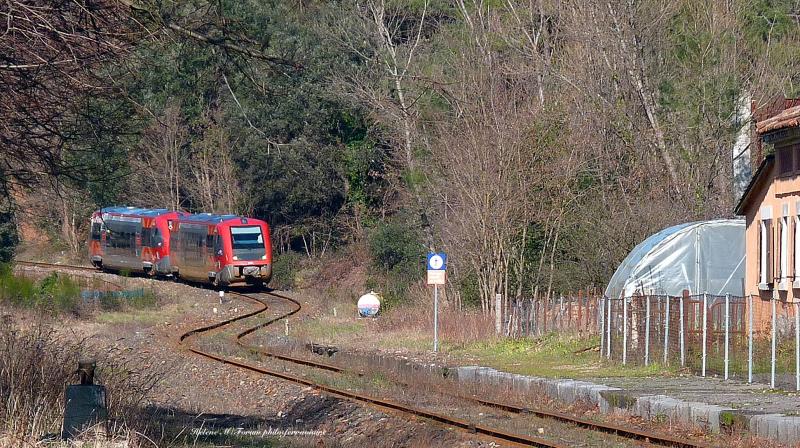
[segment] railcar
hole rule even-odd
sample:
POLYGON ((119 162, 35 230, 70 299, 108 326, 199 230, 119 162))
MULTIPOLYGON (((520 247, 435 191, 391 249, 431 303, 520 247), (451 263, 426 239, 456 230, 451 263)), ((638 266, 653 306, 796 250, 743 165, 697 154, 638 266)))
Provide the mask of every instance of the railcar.
POLYGON ((153 275, 170 275, 173 271, 170 256, 170 232, 177 222, 182 213, 161 209, 150 209, 131 207, 107 207, 94 212, 91 219, 89 250, 92 264, 97 267, 109 270, 122 270, 153 275))
POLYGON ((272 276, 272 255, 268 223, 261 220, 233 215, 195 214, 181 216, 170 233, 171 260, 174 272, 181 278, 201 282, 207 282, 217 285, 227 285, 240 283, 257 284, 267 284, 272 276))

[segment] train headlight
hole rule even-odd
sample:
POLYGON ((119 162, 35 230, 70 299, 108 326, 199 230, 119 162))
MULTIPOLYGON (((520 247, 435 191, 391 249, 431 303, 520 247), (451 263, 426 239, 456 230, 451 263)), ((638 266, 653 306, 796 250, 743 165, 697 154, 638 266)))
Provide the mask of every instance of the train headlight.
POLYGON ((266 260, 267 259, 266 255, 262 255, 261 258, 262 260, 266 260))
POLYGON ((238 256, 235 255, 231 258, 235 261, 238 261, 238 256))

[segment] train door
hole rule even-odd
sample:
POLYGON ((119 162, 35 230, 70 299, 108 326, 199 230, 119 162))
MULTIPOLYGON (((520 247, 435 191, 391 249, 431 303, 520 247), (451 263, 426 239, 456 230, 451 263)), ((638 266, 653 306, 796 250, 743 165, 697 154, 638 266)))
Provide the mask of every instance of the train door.
POLYGON ((140 218, 116 217, 110 217, 106 222, 107 253, 103 264, 109 267, 117 269, 123 269, 141 271, 142 267, 140 253, 142 224, 140 218))

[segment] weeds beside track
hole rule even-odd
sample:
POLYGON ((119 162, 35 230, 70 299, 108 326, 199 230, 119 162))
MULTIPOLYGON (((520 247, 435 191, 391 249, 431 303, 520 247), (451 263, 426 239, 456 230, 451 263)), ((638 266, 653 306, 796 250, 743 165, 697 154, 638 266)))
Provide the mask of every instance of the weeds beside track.
MULTIPOLYGON (((514 445, 559 448, 565 446, 557 442, 535 437, 513 433, 388 400, 334 387, 294 375, 257 366, 199 349, 188 342, 190 338, 266 312, 269 306, 262 300, 252 295, 230 291, 229 294, 243 298, 257 304, 258 308, 252 311, 208 325, 190 330, 180 335, 179 340, 181 345, 189 351, 209 359, 239 368, 308 386, 329 394, 382 409, 423 418, 445 425, 514 445)), ((448 394, 455 398, 517 414, 527 414, 571 424, 581 428, 664 446, 691 448, 706 446, 692 441, 649 433, 642 430, 630 428, 578 418, 567 414, 497 402, 472 396, 465 396, 457 394, 448 394)), ((239 332, 236 336, 236 343, 244 349, 284 361, 337 373, 344 373, 346 369, 330 364, 276 353, 257 347, 245 344, 242 339, 249 335, 274 323, 298 313, 302 307, 298 301, 275 292, 263 292, 269 296, 291 303, 293 309, 239 332)), ((57 268, 100 272, 92 267, 18 261, 19 264, 49 268, 57 268)))

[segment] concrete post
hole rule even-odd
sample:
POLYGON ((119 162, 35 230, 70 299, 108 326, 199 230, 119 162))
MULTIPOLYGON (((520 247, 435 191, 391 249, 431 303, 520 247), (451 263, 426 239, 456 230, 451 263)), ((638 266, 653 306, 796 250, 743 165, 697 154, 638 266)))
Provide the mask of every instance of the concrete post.
POLYGON ((628 306, 627 299, 623 297, 623 345, 622 360, 622 364, 625 365, 627 360, 627 346, 628 318, 627 320, 628 314, 628 306))
POLYGON ((664 340, 664 345, 663 360, 664 366, 668 364, 669 335, 670 313, 670 298, 667 294, 665 297, 665 304, 666 308, 665 313, 665 323, 664 327, 665 331, 664 340))
POLYGON ((646 296, 646 310, 645 333, 645 366, 649 365, 649 359, 650 337, 650 304, 651 306, 650 296, 646 296))
POLYGON ((776 301, 775 295, 778 293, 774 292, 773 297, 771 303, 772 304, 771 311, 772 311, 771 318, 771 372, 770 387, 774 389, 775 388, 776 368, 776 340, 777 336, 776 329, 776 301))
POLYGON ((686 295, 687 294, 683 293, 680 299, 679 306, 679 320, 680 318, 679 327, 680 349, 680 354, 681 366, 684 367, 685 365, 685 345, 684 310, 684 303, 686 295))
POLYGON ((707 346, 707 321, 708 299, 708 294, 704 292, 703 297, 703 317, 702 340, 702 363, 701 376, 706 377, 707 346))
POLYGON ((606 336, 607 344, 607 358, 611 360, 611 335, 612 315, 612 311, 613 301, 609 297, 608 302, 607 337, 606 336))
POLYGON ((724 349, 724 379, 728 380, 729 376, 729 336, 730 314, 730 294, 725 294, 725 324, 724 330, 725 334, 724 349))
POLYGON ((800 392, 800 305, 794 303, 795 319, 795 370, 796 390, 800 392))
MULTIPOLYGON (((601 315, 600 322, 601 322, 600 329, 601 327, 600 334, 600 349, 601 347, 600 354, 602 359, 603 351, 605 347, 605 307, 606 299, 604 296, 600 302, 600 317, 601 315)), ((588 321, 588 314, 587 319, 588 321)))
POLYGON ((748 383, 753 383, 753 298, 751 294, 748 297, 748 383))

